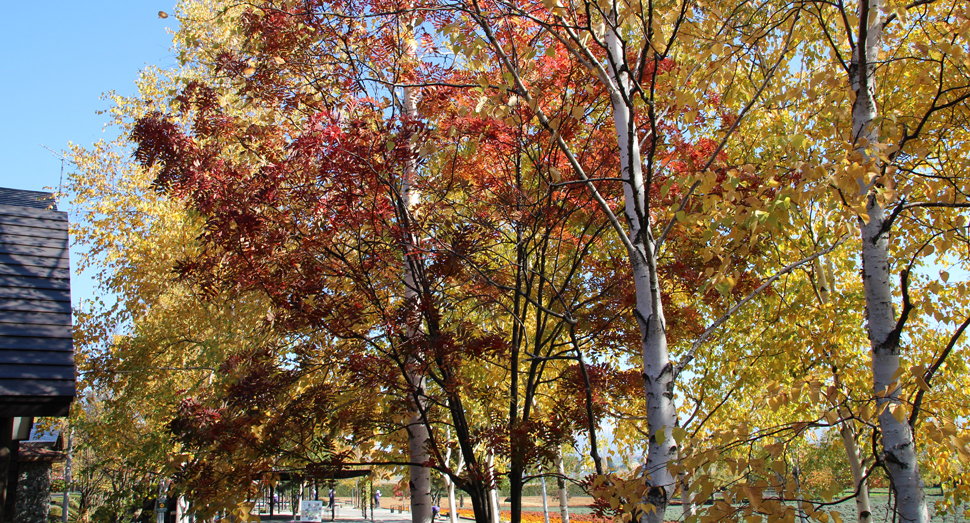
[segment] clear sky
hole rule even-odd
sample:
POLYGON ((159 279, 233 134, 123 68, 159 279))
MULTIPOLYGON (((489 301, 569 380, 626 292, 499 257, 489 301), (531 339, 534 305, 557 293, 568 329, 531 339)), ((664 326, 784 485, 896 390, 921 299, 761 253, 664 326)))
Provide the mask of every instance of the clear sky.
MULTIPOLYGON (((170 50, 172 38, 166 28, 176 28, 176 18, 159 19, 159 11, 172 12, 174 0, 55 0, 51 2, 4 2, 5 29, 0 32, 0 106, 0 187, 33 190, 57 187, 62 163, 43 146, 58 151, 66 149, 69 142, 87 145, 110 136, 102 129, 107 117, 96 113, 110 106, 100 95, 112 90, 122 94, 132 94, 137 73, 148 64, 169 67, 177 64, 170 50)), ((91 291, 90 283, 75 277, 73 296, 75 303, 91 291)))

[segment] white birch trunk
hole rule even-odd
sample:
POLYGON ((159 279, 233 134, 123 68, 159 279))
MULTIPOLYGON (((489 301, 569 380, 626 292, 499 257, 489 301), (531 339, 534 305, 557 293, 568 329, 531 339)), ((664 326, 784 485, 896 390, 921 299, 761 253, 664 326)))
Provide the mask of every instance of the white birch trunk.
MULTIPOLYGON (((899 399, 899 388, 893 379, 899 367, 899 334, 895 332, 896 316, 893 306, 892 285, 890 271, 888 231, 882 231, 887 219, 885 210, 878 201, 868 179, 860 179, 860 187, 867 200, 868 221, 861 228, 863 275, 866 303, 866 320, 872 355, 873 384, 877 407, 883 409, 879 417, 883 448, 882 457, 892 478, 896 496, 899 520, 903 523, 929 523, 929 516, 918 465, 914 438, 905 417, 901 423, 890 410, 898 406, 903 409, 899 399)), ((867 34, 864 42, 857 46, 850 69, 850 82, 857 96, 852 108, 852 136, 866 160, 879 163, 878 158, 866 152, 862 145, 878 142, 878 132, 873 122, 878 116, 878 110, 874 96, 876 79, 874 73, 882 41, 882 29, 885 17, 881 12, 882 0, 860 0, 860 20, 866 21, 867 34)))
POLYGON ((685 474, 681 474, 681 497, 683 520, 685 521, 696 514, 696 506, 694 502, 695 493, 691 491, 685 474))
POLYGON ((625 212, 629 227, 629 237, 635 249, 629 253, 636 292, 635 315, 639 326, 642 342, 643 374, 649 441, 644 478, 649 486, 644 502, 655 508, 644 512, 641 518, 642 523, 662 523, 664 514, 675 487, 675 480, 667 466, 677 455, 677 449, 671 431, 678 423, 673 397, 674 377, 667 347, 665 318, 663 314, 654 240, 651 234, 639 142, 633 122, 633 114, 627 101, 632 101, 633 97, 628 70, 620 39, 613 29, 607 29, 606 40, 609 54, 614 66, 610 67, 613 86, 611 97, 614 123, 619 149, 624 186, 625 212), (665 435, 658 439, 657 432, 663 430, 665 435))
MULTIPOLYGON (((446 486, 449 511, 449 523, 457 523, 458 519, 455 492, 455 484, 449 475, 443 475, 443 480, 446 486)), ((454 470, 454 474, 460 474, 464 466, 464 455, 459 451, 459 461, 457 466, 454 470)), ((450 461, 452 454, 452 448, 449 446, 446 452, 445 459, 446 466, 450 466, 450 461)), ((450 441, 451 433, 450 426, 446 431, 446 440, 450 441)))
POLYGON ((853 479, 853 487, 858 493, 855 499, 857 511, 857 519, 858 523, 871 523, 871 508, 870 504, 868 486, 864 479, 867 471, 864 463, 861 457, 861 453, 855 438, 855 431, 851 419, 844 422, 840 431, 842 439, 847 455, 853 479))
POLYGON ((561 444, 556 455, 556 461, 557 471, 560 477, 557 482, 561 520, 562 523, 569 523, 568 493, 565 478, 566 477, 561 444))
MULTIPOLYGON (((407 379, 414 392, 410 400, 412 407, 407 427, 410 463, 422 464, 428 462, 430 458, 427 446, 430 439, 428 428, 420 411, 426 408, 426 377, 415 370, 409 370, 407 379)), ((422 335, 420 327, 421 322, 418 310, 420 295, 416 270, 419 261, 414 253, 415 239, 414 231, 409 228, 406 232, 408 240, 405 246, 404 265, 405 301, 412 309, 408 311, 408 337, 414 340, 422 335)), ((412 523, 427 523, 432 520, 431 470, 427 467, 420 465, 409 465, 409 485, 412 519, 412 523)), ((413 186, 413 182, 417 175, 415 162, 411 159, 405 165, 401 189, 401 198, 408 223, 410 227, 412 212, 418 201, 418 195, 413 186)), ((404 114, 411 119, 417 119, 417 94, 414 89, 405 87, 403 91, 404 114)), ((409 54, 414 54, 413 44, 410 44, 409 54)))
POLYGON ((190 519, 188 512, 189 505, 185 498, 181 496, 178 496, 176 504, 176 514, 175 519, 176 523, 189 523, 190 519))
POLYGON ((489 500, 492 506, 492 523, 501 523, 500 504, 499 505, 498 493, 494 479, 496 477, 494 465, 494 449, 489 448, 487 452, 487 467, 493 479, 492 485, 489 491, 489 500))
MULTIPOLYGON (((865 480, 866 472, 866 467, 856 440, 856 432, 853 419, 841 421, 840 434, 853 477, 853 491, 859 494, 854 498, 857 510, 857 523, 871 523, 871 508, 869 498, 868 484, 865 480)), ((830 257, 826 257, 825 264, 818 258, 815 264, 818 282, 819 295, 823 304, 828 304, 834 287, 834 276, 830 257)), ((838 387, 839 377, 836 370, 835 379, 838 387)))
POLYGON ((542 506, 544 518, 544 523, 549 523, 549 510, 547 498, 546 482, 542 468, 540 467, 541 492, 542 506))
POLYGON ((300 513, 302 505, 302 501, 304 500, 305 490, 305 483, 301 481, 299 488, 299 492, 297 500, 297 506, 293 508, 293 512, 294 516, 300 515, 302 518, 302 514, 300 513))
POLYGON ((449 503, 449 523, 458 523, 458 514, 457 512, 458 508, 456 503, 455 488, 455 483, 448 478, 446 480, 448 501, 449 503))

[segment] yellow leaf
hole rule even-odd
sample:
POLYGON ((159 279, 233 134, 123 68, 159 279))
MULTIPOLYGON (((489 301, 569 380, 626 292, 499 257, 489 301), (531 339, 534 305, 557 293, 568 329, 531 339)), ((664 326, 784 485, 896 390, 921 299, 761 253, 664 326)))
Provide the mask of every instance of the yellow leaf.
POLYGON ((901 405, 894 405, 890 407, 893 417, 900 423, 905 423, 907 412, 905 408, 901 405))
POLYGON ((898 380, 906 371, 903 367, 899 367, 894 373, 892 379, 894 382, 898 380))
POLYGON ((169 18, 168 17, 169 15, 165 12, 163 11, 159 11, 158 14, 158 18, 163 19, 169 18))
POLYGON ((923 365, 914 365, 910 367, 910 372, 914 377, 918 387, 924 391, 928 391, 929 387, 928 383, 924 380, 927 370, 923 365))
POLYGON ((784 474, 786 471, 786 465, 784 461, 776 460, 771 462, 771 469, 778 474, 784 474))
POLYGON ((562 181, 562 177, 560 172, 557 168, 553 167, 549 167, 549 171, 550 175, 555 183, 559 183, 562 181))
POLYGON ((675 440, 679 444, 683 442, 686 438, 687 434, 685 429, 681 427, 676 427, 672 430, 672 434, 675 440))

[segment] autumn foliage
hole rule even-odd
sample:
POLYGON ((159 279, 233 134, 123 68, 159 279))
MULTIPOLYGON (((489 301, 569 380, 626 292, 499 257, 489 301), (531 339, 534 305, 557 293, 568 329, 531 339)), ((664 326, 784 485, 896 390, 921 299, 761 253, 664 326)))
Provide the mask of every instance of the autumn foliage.
MULTIPOLYGON (((106 213, 142 222, 123 229, 102 221, 81 235, 105 257, 104 285, 130 297, 77 318, 85 386, 107 391, 117 409, 155 393, 161 398, 143 430, 171 436, 150 474, 169 476, 204 517, 235 509, 284 471, 320 477, 365 465, 384 474, 429 474, 470 495, 478 523, 491 521, 490 490, 507 482, 513 523, 537 520, 522 509, 523 484, 532 473, 548 473, 579 448, 599 516, 572 520, 661 522, 677 498, 686 521, 795 518, 795 511, 824 523, 835 516, 828 507, 849 486, 864 513, 866 486, 899 468, 879 438, 910 437, 915 460, 943 478, 962 478, 969 462, 964 365, 952 355, 965 347, 967 243, 966 72, 968 14, 954 2, 920 2, 904 7, 832 4, 651 2, 268 0, 236 5, 187 3, 176 42, 186 70, 119 105, 118 116, 134 149, 131 163, 103 152, 76 155, 83 170, 72 189, 92 220, 106 213), (106 190, 96 173, 121 168, 116 197, 138 213, 107 209, 95 203, 106 190), (858 63, 867 29, 884 46, 873 57, 899 57, 868 69, 858 63), (154 365, 180 373, 140 391, 135 374, 154 365), (885 342, 872 342, 875 308, 883 309, 885 342), (878 265, 885 277, 877 305, 869 272, 878 265), (876 354, 889 354, 891 372, 869 368, 876 354), (871 93, 870 118, 860 124, 861 105, 871 93), (923 94, 907 98, 890 87, 898 84, 923 94), (863 83, 859 70, 892 78, 863 83)), ((970 498, 966 484, 953 480, 942 509, 970 498)))

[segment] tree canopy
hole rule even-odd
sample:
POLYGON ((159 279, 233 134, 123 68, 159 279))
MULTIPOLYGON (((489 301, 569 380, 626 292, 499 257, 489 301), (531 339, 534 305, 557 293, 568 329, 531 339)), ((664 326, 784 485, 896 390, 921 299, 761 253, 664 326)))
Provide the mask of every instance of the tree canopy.
POLYGON ((676 498, 687 521, 839 518, 828 504, 854 498, 860 523, 871 521, 868 487, 887 478, 900 520, 928 522, 925 483, 940 482, 945 495, 934 510, 952 510, 970 497, 964 474, 969 461, 964 330, 969 326, 966 147, 970 16, 962 3, 934 0, 909 4, 697 1, 265 0, 244 4, 186 1, 176 10, 178 70, 144 72, 137 97, 114 99, 113 115, 126 137, 117 143, 74 149, 70 193, 83 218, 74 234, 115 303, 93 303, 77 315, 76 333, 85 399, 74 416, 107 455, 123 456, 151 482, 170 477, 202 517, 226 510, 248 515, 247 498, 282 470, 322 474, 361 464, 407 474, 415 523, 429 519, 433 474, 469 494, 477 523, 497 521, 496 484, 508 481, 512 523, 521 523, 524 484, 556 470, 563 448, 588 447, 592 476, 581 480, 605 515, 658 523, 676 498), (634 471, 613 472, 602 457, 618 452, 641 461, 634 471), (120 414, 137 419, 137 434, 109 434, 120 414))

